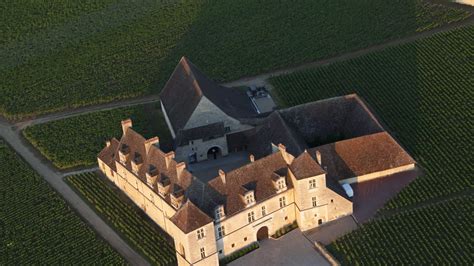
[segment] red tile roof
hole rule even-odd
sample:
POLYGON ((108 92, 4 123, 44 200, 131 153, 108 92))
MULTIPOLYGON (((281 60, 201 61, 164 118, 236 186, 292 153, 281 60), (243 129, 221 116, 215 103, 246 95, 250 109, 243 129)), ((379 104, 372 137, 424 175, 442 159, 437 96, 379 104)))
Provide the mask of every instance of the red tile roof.
MULTIPOLYGON (((226 215, 233 215, 246 207, 241 195, 242 187, 245 186, 255 188, 254 193, 256 202, 264 200, 276 194, 277 190, 274 185, 272 179, 274 172, 283 173, 288 166, 281 153, 282 152, 277 152, 250 163, 239 168, 226 173, 225 180, 225 184, 219 176, 209 181, 208 184, 218 192, 226 197, 226 199, 224 208, 226 215)), ((292 185, 286 176, 287 187, 292 187, 292 185)))
POLYGON ((319 175, 327 173, 322 169, 322 168, 311 156, 307 151, 304 151, 304 152, 294 159, 290 166, 290 169, 295 176, 295 178, 299 180, 302 179, 319 175))
POLYGON ((397 167, 416 163, 408 153, 386 132, 382 132, 373 134, 337 142, 317 147, 310 149, 309 153, 314 157, 316 151, 321 151, 322 160, 322 166, 327 168, 327 174, 331 177, 340 180, 357 176, 360 176, 397 167))
POLYGON ((213 219, 208 216, 189 200, 170 218, 170 219, 176 226, 186 234, 195 230, 209 223, 213 222, 213 219))

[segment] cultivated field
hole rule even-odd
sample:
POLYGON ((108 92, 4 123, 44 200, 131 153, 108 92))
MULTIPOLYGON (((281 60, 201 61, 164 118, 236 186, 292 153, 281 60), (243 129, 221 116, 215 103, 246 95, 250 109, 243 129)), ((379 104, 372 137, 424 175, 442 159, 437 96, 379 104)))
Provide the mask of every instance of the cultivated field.
POLYGON ((387 2, 376 0, 348 0, 334 1, 322 0, 276 1, 187 0, 171 1, 142 0, 138 1, 118 0, 81 1, 66 0, 54 1, 26 1, 6 0, 0 6, 5 11, 0 18, 2 37, 0 41, 0 96, 0 113, 11 119, 19 119, 39 114, 158 92, 164 84, 181 56, 185 55, 212 77, 219 80, 227 80, 336 55, 433 28, 466 18, 469 13, 420 0, 404 0, 387 2))
POLYGON ((134 129, 148 138, 159 135, 161 143, 170 143, 171 137, 165 121, 159 108, 159 103, 144 105, 103 111, 87 114, 28 127, 23 131, 23 135, 49 160, 57 167, 61 169, 76 167, 80 167, 91 166, 97 163, 97 155, 105 146, 105 141, 114 137, 119 138, 122 134, 120 121, 131 117, 134 129))
POLYGON ((65 202, 51 187, 8 147, 2 144, 4 140, 0 140, 0 265, 61 265, 82 264, 87 265, 96 264, 101 265, 126 264, 120 255, 101 239, 97 239, 95 232, 91 229, 69 208, 65 202))
POLYGON ((397 215, 372 222, 363 226, 349 235, 344 236, 327 247, 334 254, 343 265, 450 265, 470 265, 474 260, 474 254, 472 244, 472 226, 473 222, 472 213, 474 206, 473 201, 473 195, 454 199, 446 202, 415 210, 403 212, 397 215))
POLYGON ((165 233, 150 219, 129 200, 116 188, 102 177, 94 173, 86 173, 67 177, 67 181, 93 206, 98 213, 122 235, 130 243, 151 262, 156 265, 176 265, 176 258, 173 245, 164 237, 165 233))
POLYGON ((474 114, 472 107, 474 96, 471 82, 474 65, 472 58, 472 44, 474 40, 474 26, 467 26, 412 43, 388 49, 351 60, 277 78, 271 80, 277 94, 287 105, 291 105, 355 92, 362 96, 375 111, 387 128, 411 154, 425 171, 425 175, 418 178, 385 206, 378 216, 383 219, 374 221, 332 243, 329 248, 343 264, 386 264, 390 265, 409 264, 468 264, 473 261, 472 242, 472 191, 473 164, 472 148, 474 143, 472 118, 474 114), (391 213, 398 211, 402 213, 386 217, 391 213), (432 204, 441 201, 447 203, 432 204))
POLYGON ((319 68, 272 79, 271 81, 279 97, 289 106, 325 98, 357 92, 372 107, 391 133, 399 140, 425 171, 425 175, 414 182, 387 205, 387 208, 396 208, 416 203, 435 197, 444 196, 470 189, 473 175, 472 152, 474 140, 471 136, 474 127, 471 122, 474 112, 471 106, 474 99, 474 93, 471 82, 474 65, 471 57, 474 40, 474 26, 469 26, 436 35, 432 37, 351 60, 319 68))

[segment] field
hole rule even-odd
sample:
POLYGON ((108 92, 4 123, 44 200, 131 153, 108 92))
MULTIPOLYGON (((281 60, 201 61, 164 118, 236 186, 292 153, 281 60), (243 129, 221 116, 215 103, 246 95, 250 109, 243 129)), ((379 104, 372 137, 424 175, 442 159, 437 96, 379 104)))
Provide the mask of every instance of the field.
POLYGON ((275 78, 271 80, 280 99, 291 105, 355 92, 362 96, 385 124, 387 128, 402 144, 426 172, 424 176, 419 178, 388 204, 386 208, 396 208, 420 202, 435 197, 444 196, 470 189, 473 175, 472 152, 474 141, 471 135, 473 128, 471 120, 474 115, 471 104, 474 99, 474 92, 470 82, 474 64, 470 57, 472 53, 470 46, 474 41, 474 26, 469 26, 437 35, 413 43, 392 48, 348 61, 285 76, 275 78))
POLYGON ((8 147, 2 144, 4 140, 0 140, 0 265, 61 265, 82 264, 87 265, 96 264, 101 265, 126 264, 120 255, 101 239, 98 239, 94 231, 87 226, 68 206, 65 202, 51 187, 8 147))
POLYGON ((344 265, 471 265, 474 260, 474 255, 472 243, 472 226, 473 222, 472 213, 474 207, 473 200, 473 195, 465 197, 457 198, 452 200, 416 210, 404 212, 398 215, 373 222, 363 226, 358 230, 335 241, 328 248, 338 259, 344 265))
POLYGON ((409 152, 423 169, 425 174, 418 178, 387 204, 379 214, 382 219, 374 221, 332 243, 329 248, 343 264, 386 264, 390 265, 409 264, 468 264, 472 262, 472 246, 470 236, 472 232, 472 193, 473 161, 472 150, 474 141, 471 135, 473 131, 472 118, 474 114, 471 106, 473 101, 472 76, 474 65, 472 58, 472 44, 474 40, 474 26, 467 26, 404 45, 387 49, 351 60, 271 79, 278 97, 290 105, 351 93, 356 93, 363 97, 390 131, 409 152), (384 219, 389 212, 402 212, 384 219), (435 205, 429 205, 440 200, 447 203, 435 205), (417 209, 419 205, 429 207, 417 209), (461 195, 468 195, 460 200, 461 195))
POLYGON ((171 265, 176 264, 176 260, 174 248, 165 237, 166 234, 150 219, 129 200, 116 188, 102 177, 94 173, 86 173, 67 177, 67 181, 93 206, 98 213, 122 235, 130 243, 141 253, 146 256, 151 263, 159 265, 171 265))
POLYGON ((464 19, 468 16, 467 12, 419 0, 403 0, 387 3, 377 0, 350 1, 306 0, 299 1, 247 0, 242 1, 220 0, 189 0, 171 1, 141 0, 137 1, 119 0, 77 1, 68 0, 54 1, 26 1, 6 0, 0 6, 5 11, 0 19, 2 26, 2 38, 0 42, 0 96, 0 113, 10 119, 20 119, 36 115, 70 108, 159 92, 181 56, 186 55, 205 72, 217 80, 230 80, 244 76, 340 54, 464 19))
POLYGON ((113 137, 120 138, 122 132, 120 121, 128 118, 132 119, 134 129, 148 138, 156 135, 160 137, 160 143, 171 143, 171 136, 160 110, 159 109, 159 103, 151 104, 116 109, 92 113, 32 126, 27 128, 23 131, 23 135, 49 160, 57 167, 61 169, 76 167, 80 167, 91 166, 97 163, 97 155, 105 145, 105 141, 109 140, 113 137))

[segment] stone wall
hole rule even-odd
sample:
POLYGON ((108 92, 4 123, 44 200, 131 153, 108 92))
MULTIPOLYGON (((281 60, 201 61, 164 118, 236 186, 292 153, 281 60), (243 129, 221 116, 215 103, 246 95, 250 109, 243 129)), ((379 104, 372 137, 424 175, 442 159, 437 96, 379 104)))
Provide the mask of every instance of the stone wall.
POLYGON ((416 164, 409 164, 407 165, 389 169, 360 176, 344 179, 339 181, 340 184, 349 183, 347 184, 359 183, 372 180, 375 179, 398 173, 412 170, 416 168, 416 164))
POLYGON ((207 153, 211 147, 217 147, 221 150, 221 155, 224 156, 228 154, 228 150, 226 136, 205 141, 201 139, 190 141, 188 145, 177 147, 175 152, 177 161, 182 161, 189 162, 188 157, 191 154, 195 152, 197 161, 202 161, 207 160, 207 153))

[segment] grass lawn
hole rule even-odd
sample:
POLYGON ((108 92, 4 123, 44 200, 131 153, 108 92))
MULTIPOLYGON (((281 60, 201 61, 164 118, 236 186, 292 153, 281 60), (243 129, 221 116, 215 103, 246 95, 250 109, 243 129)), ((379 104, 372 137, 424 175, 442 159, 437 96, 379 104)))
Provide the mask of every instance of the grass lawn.
POLYGON ((102 265, 110 265, 125 264, 124 259, 104 241, 70 209, 64 200, 36 173, 0 139, 0 265, 65 265, 78 264, 89 265, 93 264, 102 265))
POLYGON ((134 129, 148 138, 159 135, 160 141, 166 149, 166 144, 171 144, 171 136, 163 116, 161 112, 159 103, 143 105, 96 112, 69 118, 36 125, 27 128, 23 131, 23 135, 47 158, 57 167, 61 169, 91 166, 97 163, 97 155, 105 146, 105 141, 115 137, 119 139, 122 134, 122 131, 120 122, 128 118, 132 119, 134 129))
POLYGON ((0 96, 0 113, 11 119, 17 119, 70 108, 159 92, 181 56, 186 55, 206 73, 218 80, 229 80, 274 69, 328 57, 376 44, 392 39, 413 34, 466 18, 469 13, 420 0, 405 0, 386 2, 378 0, 341 1, 319 0, 283 1, 264 0, 260 1, 248 0, 241 1, 223 0, 189 0, 167 1, 145 0, 134 1, 120 0, 76 1, 71 0, 49 1, 28 1, 6 0, 0 5, 5 12, 0 18, 2 37, 0 41, 0 96))
POLYGON ((101 175, 94 172, 67 177, 68 183, 83 196, 96 211, 100 215, 120 233, 132 246, 146 257, 152 263, 156 265, 176 265, 176 260, 175 251, 171 238, 163 231, 141 210, 136 206, 115 186, 101 175))

